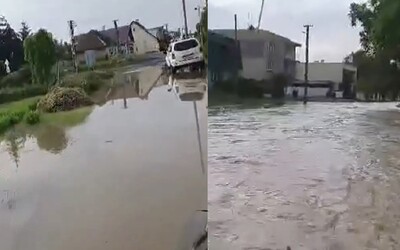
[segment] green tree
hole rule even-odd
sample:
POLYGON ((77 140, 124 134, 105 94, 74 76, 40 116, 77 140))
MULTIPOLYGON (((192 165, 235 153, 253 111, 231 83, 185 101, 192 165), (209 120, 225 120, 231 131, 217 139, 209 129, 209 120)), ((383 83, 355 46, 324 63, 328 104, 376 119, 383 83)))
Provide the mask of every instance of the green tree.
POLYGON ((372 52, 374 53, 379 50, 383 50, 390 51, 393 57, 400 60, 400 29, 397 27, 400 22, 400 0, 369 0, 365 3, 351 3, 350 8, 349 18, 350 17, 352 26, 356 26, 360 25, 363 29, 360 33, 360 39, 364 49, 368 52, 372 52))
POLYGON ((57 61, 56 45, 52 37, 51 33, 48 33, 45 29, 40 29, 38 32, 27 38, 24 42, 25 60, 29 63, 32 73, 32 79, 34 83, 50 85, 52 75, 52 71, 53 67, 57 61))
POLYGON ((208 55, 208 1, 206 1, 206 5, 203 9, 201 14, 201 18, 200 23, 199 22, 196 26, 196 33, 198 37, 199 35, 199 39, 201 42, 201 48, 203 49, 203 53, 207 63, 208 55))
POLYGON ((23 22, 21 23, 22 27, 19 32, 20 39, 23 41, 25 41, 26 38, 31 34, 31 30, 30 28, 26 22, 23 22))
POLYGON ((19 36, 15 31, 9 24, 4 16, 0 16, 0 61, 4 61, 8 60, 10 64, 10 69, 12 72, 18 70, 22 66, 24 57, 23 52, 23 44, 19 36))

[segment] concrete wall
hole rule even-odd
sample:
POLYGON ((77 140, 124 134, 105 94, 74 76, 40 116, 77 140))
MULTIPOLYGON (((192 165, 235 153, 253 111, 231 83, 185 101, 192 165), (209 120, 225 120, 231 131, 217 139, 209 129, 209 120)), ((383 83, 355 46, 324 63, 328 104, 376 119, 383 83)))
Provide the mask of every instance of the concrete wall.
MULTIPOLYGON (((342 63, 309 63, 309 70, 308 77, 310 81, 332 81, 336 83, 339 83, 343 81, 343 74, 344 64, 342 63)), ((305 68, 305 63, 297 63, 296 68, 296 79, 300 80, 304 80, 305 68)))
MULTIPOLYGON (((308 88, 308 97, 326 97, 326 95, 329 90, 329 88, 308 88)), ((305 87, 297 87, 296 88, 298 91, 298 97, 300 98, 304 96, 305 87)), ((293 87, 289 86, 286 90, 286 94, 289 96, 292 96, 293 87)))
POLYGON ((134 23, 132 23, 131 27, 133 36, 134 38, 134 53, 138 55, 139 55, 151 52, 155 52, 159 51, 159 44, 156 38, 147 32, 141 27, 134 23))

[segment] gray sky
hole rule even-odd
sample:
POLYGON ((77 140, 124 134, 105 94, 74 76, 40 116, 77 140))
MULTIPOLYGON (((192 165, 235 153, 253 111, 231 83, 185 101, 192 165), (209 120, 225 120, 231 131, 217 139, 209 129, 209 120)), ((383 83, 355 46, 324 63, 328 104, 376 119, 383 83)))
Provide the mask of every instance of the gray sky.
MULTIPOLYGON (((183 26, 182 0, 110 0, 106 1, 98 0, 0 0, 0 15, 4 15, 14 29, 19 30, 21 26, 21 21, 26 21, 33 30, 44 28, 53 33, 59 39, 68 39, 69 33, 67 21, 73 18, 77 23, 77 33, 87 32, 91 29, 101 29, 104 24, 108 28, 113 27, 112 19, 119 19, 119 25, 129 24, 133 20, 138 19, 145 27, 149 28, 169 23, 169 29, 176 29, 183 26)), ((193 9, 204 1, 199 0, 186 0, 189 29, 194 30, 195 26, 199 19, 198 12, 193 9)))
MULTIPOLYGON (((265 0, 264 10, 261 24, 261 28, 269 30, 273 32, 287 37, 294 41, 302 44, 302 48, 298 50, 297 58, 302 61, 305 59, 304 53, 305 35, 302 33, 304 24, 312 24, 315 26, 311 29, 310 48, 310 60, 341 61, 347 54, 360 48, 358 34, 360 29, 352 28, 348 17, 349 7, 352 2, 361 2, 358 0, 265 0)), ((261 5, 261 0, 209 0, 209 28, 234 28, 234 14, 238 14, 238 24, 239 28, 247 28, 250 23, 256 26, 261 5)))

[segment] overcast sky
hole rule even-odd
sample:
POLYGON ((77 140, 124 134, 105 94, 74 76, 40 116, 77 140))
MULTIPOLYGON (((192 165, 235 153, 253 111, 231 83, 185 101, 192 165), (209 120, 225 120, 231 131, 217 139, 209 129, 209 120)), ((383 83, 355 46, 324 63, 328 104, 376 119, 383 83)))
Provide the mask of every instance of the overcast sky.
MULTIPOLYGON (((112 20, 119 19, 119 25, 129 24, 133 20, 138 19, 145 27, 149 28, 162 25, 168 23, 170 29, 176 29, 183 26, 182 1, 178 0, 94 0, 0 0, 0 15, 4 15, 14 29, 19 30, 21 26, 21 21, 25 21, 35 30, 41 28, 45 28, 51 32, 59 39, 68 39, 69 33, 67 21, 71 19, 75 20, 77 24, 77 33, 87 32, 91 29, 101 29, 104 24, 108 28, 113 27, 112 20)), ((194 8, 205 1, 199 0, 186 0, 189 29, 194 30, 195 26, 199 19, 198 13, 194 8)))
MULTIPOLYGON (((303 45, 298 51, 297 56, 299 60, 303 61, 305 57, 304 54, 305 35, 302 33, 304 24, 312 24, 315 26, 311 29, 310 48, 310 60, 341 61, 347 54, 360 48, 359 42, 358 29, 352 28, 348 17, 349 6, 353 1, 360 2, 359 0, 265 0, 264 10, 261 25, 261 29, 266 29, 289 38, 303 45)), ((234 14, 238 14, 238 24, 239 28, 247 28, 251 22, 256 27, 261 5, 261 0, 209 0, 209 28, 234 28, 234 14)))

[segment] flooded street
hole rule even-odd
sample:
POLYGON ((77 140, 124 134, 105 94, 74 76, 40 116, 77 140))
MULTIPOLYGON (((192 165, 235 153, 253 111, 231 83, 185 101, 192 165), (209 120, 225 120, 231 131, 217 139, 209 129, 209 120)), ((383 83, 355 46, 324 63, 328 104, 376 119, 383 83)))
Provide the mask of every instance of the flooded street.
POLYGON ((68 128, 53 126, 35 128, 32 132, 19 128, 10 131, 0 145, 0 198, 0 249, 5 250, 69 250, 73 249, 92 250, 174 250, 183 244, 184 233, 197 210, 207 209, 207 171, 201 160, 206 162, 207 142, 207 98, 197 99, 195 106, 190 99, 182 101, 174 91, 169 91, 168 77, 162 76, 159 67, 148 67, 139 71, 135 70, 135 79, 129 84, 117 86, 113 89, 98 94, 98 98, 103 99, 81 124, 68 128), (200 137, 197 132, 195 107, 198 113, 200 137), (200 155, 198 136, 201 140, 203 156, 200 155))
POLYGON ((314 250, 328 249, 333 250, 400 249, 400 112, 395 108, 395 103, 376 104, 350 103, 310 103, 305 107, 301 104, 295 103, 273 108, 215 108, 209 110, 209 175, 208 186, 210 249, 252 250, 285 249, 288 245, 293 250, 314 250))

